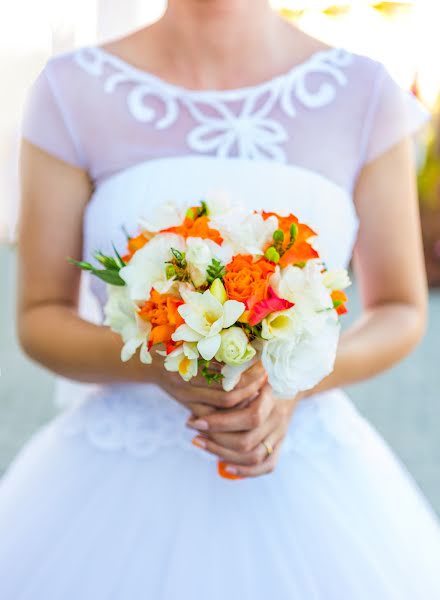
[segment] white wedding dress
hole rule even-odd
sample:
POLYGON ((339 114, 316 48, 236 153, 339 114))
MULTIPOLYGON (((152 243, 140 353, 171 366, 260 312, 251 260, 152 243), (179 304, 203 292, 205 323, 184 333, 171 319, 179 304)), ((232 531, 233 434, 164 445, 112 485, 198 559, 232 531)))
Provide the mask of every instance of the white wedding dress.
MULTIPOLYGON (((233 482, 218 477, 215 458, 190 444, 193 432, 184 427, 188 412, 154 385, 82 385, 59 379, 58 398, 66 410, 31 439, 5 475, 0 488, 0 598, 8 600, 268 600, 440 600, 440 530, 436 518, 410 477, 369 424, 358 414, 346 394, 338 389, 302 400, 294 414, 276 471, 267 476, 233 482)), ((351 194, 360 168, 424 124, 427 114, 415 100, 399 88, 379 63, 341 49, 322 50, 282 75, 256 86, 226 91, 190 91, 137 69, 98 47, 87 47, 50 59, 30 91, 23 124, 24 137, 60 159, 88 170, 96 188, 84 215, 84 258, 91 259, 94 250, 111 251, 110 241, 124 250, 124 228, 135 234, 137 219, 165 200, 194 203, 212 191, 224 191, 251 207, 293 212, 319 232, 321 252, 329 267, 348 266, 359 225, 351 194)), ((85 318, 99 321, 106 291, 99 281, 84 279, 80 308, 85 318)), ((371 196, 371 208, 380 220, 381 206, 371 196)))

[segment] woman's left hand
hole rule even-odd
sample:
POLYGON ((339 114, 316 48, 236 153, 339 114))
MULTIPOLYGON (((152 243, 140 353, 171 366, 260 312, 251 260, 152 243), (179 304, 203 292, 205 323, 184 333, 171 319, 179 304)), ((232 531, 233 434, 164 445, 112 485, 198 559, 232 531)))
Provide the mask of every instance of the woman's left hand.
POLYGON ((192 440, 195 445, 219 457, 221 461, 219 467, 220 474, 231 479, 240 477, 254 477, 272 472, 276 466, 282 441, 286 433, 294 409, 300 398, 300 394, 291 400, 281 400, 274 398, 271 387, 266 383, 257 397, 248 403, 245 407, 217 410, 200 419, 191 416, 186 425, 199 431, 198 435, 192 440), (269 454, 270 448, 274 451, 269 454))

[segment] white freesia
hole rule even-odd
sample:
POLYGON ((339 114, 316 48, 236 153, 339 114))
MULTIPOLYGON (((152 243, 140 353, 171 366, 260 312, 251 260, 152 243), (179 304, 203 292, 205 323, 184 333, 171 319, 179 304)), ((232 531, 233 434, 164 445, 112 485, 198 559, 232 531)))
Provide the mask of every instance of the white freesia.
POLYGON ((351 285, 351 281, 345 268, 336 269, 327 271, 323 275, 323 282, 325 286, 331 290, 343 290, 351 285))
POLYGON ((187 209, 170 202, 165 202, 154 208, 152 212, 152 217, 142 217, 137 221, 142 230, 150 232, 158 232, 162 230, 180 225, 183 222, 185 215, 187 209))
POLYGON ((305 318, 312 317, 315 312, 333 308, 333 303, 331 297, 331 291, 324 284, 322 270, 322 265, 319 261, 311 260, 302 268, 290 265, 281 271, 277 270, 271 279, 271 284, 279 296, 295 304, 295 310, 305 318))
POLYGON ((189 237, 186 241, 186 259, 190 275, 193 282, 196 287, 200 287, 207 283, 207 269, 214 258, 219 261, 224 265, 228 264, 232 258, 233 252, 231 247, 227 245, 220 245, 209 239, 205 239, 194 237, 189 237))
POLYGON ((255 349, 251 345, 247 336, 241 327, 234 326, 224 330, 220 333, 221 339, 220 346, 215 356, 216 360, 234 366, 249 362, 254 357, 256 353, 255 349))
POLYGON ((189 381, 193 377, 197 376, 199 354, 195 343, 189 343, 185 342, 184 344, 178 347, 169 354, 168 355, 163 351, 158 351, 159 354, 165 357, 164 365, 166 370, 172 372, 178 372, 185 381, 189 381))
POLYGON ((185 251, 185 242, 182 236, 171 233, 164 233, 155 237, 135 253, 128 264, 119 271, 120 277, 126 282, 129 296, 132 300, 139 301, 144 301, 150 298, 151 289, 154 287, 159 293, 168 293, 174 284, 174 280, 167 278, 166 271, 167 261, 172 259, 171 247, 181 251, 185 251))
POLYGON ((222 384, 224 391, 230 391, 234 389, 237 384, 238 384, 242 374, 254 364, 256 359, 255 357, 248 362, 237 365, 224 364, 221 370, 221 374, 223 375, 222 384))
POLYGON ((258 256, 264 254, 264 249, 268 242, 272 240, 273 233, 278 227, 278 219, 274 216, 264 219, 259 213, 251 213, 239 210, 236 210, 224 215, 220 215, 211 219, 211 226, 219 231, 223 239, 233 247, 234 254, 250 254, 258 256))
POLYGON ((340 330, 340 325, 335 310, 320 314, 317 318, 316 329, 313 333, 308 329, 304 328, 299 336, 292 338, 273 338, 264 344, 262 352, 262 362, 267 372, 270 384, 277 395, 283 398, 292 398, 299 392, 313 388, 317 384, 333 370, 340 330))
POLYGON ((262 322, 262 329, 261 334, 264 339, 268 340, 274 338, 293 338, 298 335, 302 328, 302 321, 299 312, 294 307, 286 310, 270 313, 262 322))
POLYGON ((198 351, 205 360, 211 360, 215 355, 220 347, 221 339, 220 331, 234 324, 243 313, 245 309, 244 303, 233 300, 228 300, 222 304, 208 289, 203 293, 192 291, 185 286, 181 286, 180 291, 184 304, 179 306, 178 310, 185 323, 178 327, 172 336, 173 341, 196 342, 198 351))
POLYGON ((116 333, 120 335, 124 343, 121 352, 121 360, 124 362, 128 361, 135 353, 138 348, 140 348, 140 359, 142 363, 149 364, 153 361, 148 349, 148 341, 151 330, 151 324, 141 319, 137 313, 137 306, 130 298, 126 286, 117 286, 107 285, 108 299, 104 307, 104 313, 105 317, 104 324, 109 326, 116 333))

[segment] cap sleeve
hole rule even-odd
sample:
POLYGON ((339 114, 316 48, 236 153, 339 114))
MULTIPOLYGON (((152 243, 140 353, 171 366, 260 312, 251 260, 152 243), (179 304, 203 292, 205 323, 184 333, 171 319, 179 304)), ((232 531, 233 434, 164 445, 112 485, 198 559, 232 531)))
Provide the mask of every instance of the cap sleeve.
POLYGON ((382 64, 378 63, 378 72, 369 103, 364 129, 364 137, 363 150, 361 154, 361 164, 364 165, 379 157, 393 146, 406 137, 412 136, 420 130, 431 118, 430 112, 409 92, 400 87, 382 64))
POLYGON ((43 150, 61 160, 76 167, 85 168, 86 166, 82 150, 61 94, 60 93, 48 62, 31 86, 27 94, 21 126, 21 136, 43 150))

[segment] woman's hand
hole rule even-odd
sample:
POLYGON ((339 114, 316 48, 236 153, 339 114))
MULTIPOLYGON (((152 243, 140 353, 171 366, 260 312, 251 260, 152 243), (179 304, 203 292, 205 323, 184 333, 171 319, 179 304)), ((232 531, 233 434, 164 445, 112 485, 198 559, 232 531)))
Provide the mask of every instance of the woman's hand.
POLYGON ((258 362, 243 373, 238 385, 231 392, 225 392, 219 383, 207 384, 205 379, 200 375, 194 378, 189 383, 184 382, 179 374, 166 371, 158 365, 155 383, 161 387, 178 402, 188 408, 195 417, 203 417, 218 411, 220 415, 222 411, 247 405, 250 401, 258 396, 267 379, 263 366, 258 362))
POLYGON ((235 407, 224 411, 214 411, 202 419, 190 418, 187 425, 201 432, 192 440, 195 445, 221 458, 220 473, 225 476, 238 477, 254 477, 272 472, 277 464, 282 441, 287 431, 294 408, 303 395, 299 394, 292 400, 281 400, 275 399, 270 386, 266 383, 257 397, 245 406, 239 408, 235 407), (264 443, 273 450, 270 456, 264 443))

